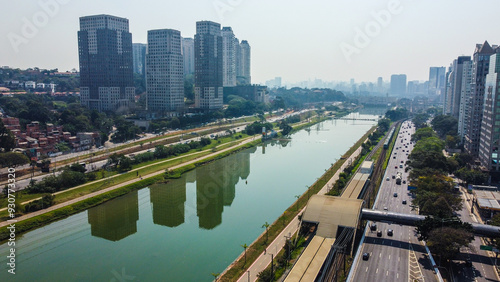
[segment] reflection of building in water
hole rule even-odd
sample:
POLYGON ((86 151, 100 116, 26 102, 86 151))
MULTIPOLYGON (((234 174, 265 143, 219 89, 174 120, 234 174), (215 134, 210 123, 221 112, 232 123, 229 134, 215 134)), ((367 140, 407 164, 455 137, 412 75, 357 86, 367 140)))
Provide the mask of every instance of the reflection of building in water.
POLYGON ((92 208, 88 210, 88 221, 91 226, 91 235, 113 241, 118 241, 128 236, 137 232, 137 222, 139 218, 138 201, 138 191, 134 191, 126 195, 92 208))
POLYGON ((184 223, 184 205, 186 201, 186 186, 185 177, 172 180, 165 184, 156 184, 150 186, 150 200, 152 204, 152 208, 153 222, 156 224, 171 227, 175 227, 184 223))
POLYGON ((197 214, 199 218, 199 227, 207 229, 211 229, 222 223, 222 218, 223 206, 230 206, 235 198, 235 188, 240 178, 246 179, 250 173, 250 152, 241 152, 216 161, 206 166, 203 166, 197 169, 197 214))
POLYGON ((195 183, 196 181, 196 172, 197 170, 196 169, 186 172, 185 177, 187 183, 195 183))
POLYGON ((244 156, 242 158, 240 161, 240 177, 245 180, 247 179, 250 174, 250 155, 256 152, 257 148, 258 147, 253 147, 251 148, 240 153, 240 154, 244 156))

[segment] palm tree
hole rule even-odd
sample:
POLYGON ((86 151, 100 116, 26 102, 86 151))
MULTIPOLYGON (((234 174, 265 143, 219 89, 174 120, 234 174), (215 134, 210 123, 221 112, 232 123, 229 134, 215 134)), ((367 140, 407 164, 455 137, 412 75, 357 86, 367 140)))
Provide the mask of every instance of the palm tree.
POLYGON ((265 224, 262 225, 262 228, 266 228, 266 243, 268 239, 268 227, 270 226, 266 220, 265 224))
POLYGON ((248 246, 246 243, 240 246, 243 247, 245 251, 244 256, 244 266, 246 263, 246 250, 248 247, 248 246))
POLYGON ((216 282, 217 280, 217 279, 220 274, 221 273, 211 273, 212 277, 213 275, 216 282))

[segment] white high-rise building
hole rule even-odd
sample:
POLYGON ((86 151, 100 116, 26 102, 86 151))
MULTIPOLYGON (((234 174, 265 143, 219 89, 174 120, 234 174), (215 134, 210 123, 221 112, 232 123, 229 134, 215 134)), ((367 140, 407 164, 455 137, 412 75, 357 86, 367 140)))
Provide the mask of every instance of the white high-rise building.
POLYGON ((148 31, 148 45, 146 57, 147 106, 147 110, 152 114, 159 116, 176 116, 184 108, 184 63, 181 49, 181 38, 180 31, 169 29, 162 29, 158 30, 152 30, 148 31))
POLYGON ((184 76, 194 74, 194 39, 192 38, 182 38, 182 52, 184 63, 184 76))
POLYGON ((460 101, 458 121, 458 134, 460 137, 460 141, 462 142, 464 141, 464 137, 468 129, 468 123, 470 116, 470 111, 469 107, 471 95, 472 71, 472 61, 464 61, 462 69, 462 84, 460 88, 460 101))
POLYGON ((223 59, 223 87, 229 87, 236 86, 236 47, 237 41, 231 27, 223 27, 222 29, 223 59))
POLYGON ((238 84, 243 85, 247 85, 251 84, 251 73, 250 69, 251 65, 250 66, 251 58, 251 50, 250 46, 246 40, 242 40, 237 51, 238 51, 237 68, 237 78, 238 84))

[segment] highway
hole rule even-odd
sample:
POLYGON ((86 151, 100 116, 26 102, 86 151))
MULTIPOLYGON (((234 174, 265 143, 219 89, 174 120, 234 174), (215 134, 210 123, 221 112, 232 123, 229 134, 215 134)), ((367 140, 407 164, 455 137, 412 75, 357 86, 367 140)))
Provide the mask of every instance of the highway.
MULTIPOLYGON (((377 231, 366 228, 365 238, 361 246, 360 256, 356 257, 353 265, 354 271, 350 281, 437 281, 437 276, 433 273, 432 265, 422 244, 416 237, 414 227, 405 226, 380 222, 376 222, 376 230, 381 232, 381 237, 377 236, 377 231), (361 258, 363 253, 369 253, 368 261, 361 258), (389 229, 393 231, 393 236, 388 234, 389 229)), ((374 209, 379 210, 384 210, 402 213, 416 213, 411 206, 411 197, 407 189, 408 173, 405 172, 405 163, 412 148, 411 136, 414 132, 414 127, 408 128, 409 123, 405 122, 402 126, 396 140, 385 175, 382 181, 374 209), (398 171, 402 173, 402 185, 397 185, 395 177, 398 171), (402 204, 404 199, 407 204, 402 204)), ((369 226, 374 223, 368 222, 369 226)))
MULTIPOLYGON (((452 272, 456 281, 500 281, 500 279, 497 275, 494 269, 494 258, 488 257, 488 252, 480 249, 480 245, 485 245, 481 237, 475 236, 470 248, 462 248, 460 258, 456 260, 453 260, 452 268, 452 272), (468 267, 465 262, 468 258, 472 263, 472 267, 468 267)), ((482 223, 476 214, 471 213, 471 211, 472 195, 467 193, 465 189, 461 189, 461 196, 464 202, 462 210, 458 212, 459 218, 463 221, 469 222, 482 223), (471 200, 467 201, 469 197, 471 200)))

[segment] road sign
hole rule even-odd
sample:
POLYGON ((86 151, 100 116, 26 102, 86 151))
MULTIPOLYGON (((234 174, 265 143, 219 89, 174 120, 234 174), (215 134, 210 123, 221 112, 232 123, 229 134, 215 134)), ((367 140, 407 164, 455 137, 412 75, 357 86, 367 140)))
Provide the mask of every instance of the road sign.
POLYGON ((482 245, 480 245, 480 249, 483 250, 493 251, 492 250, 492 246, 482 245))

